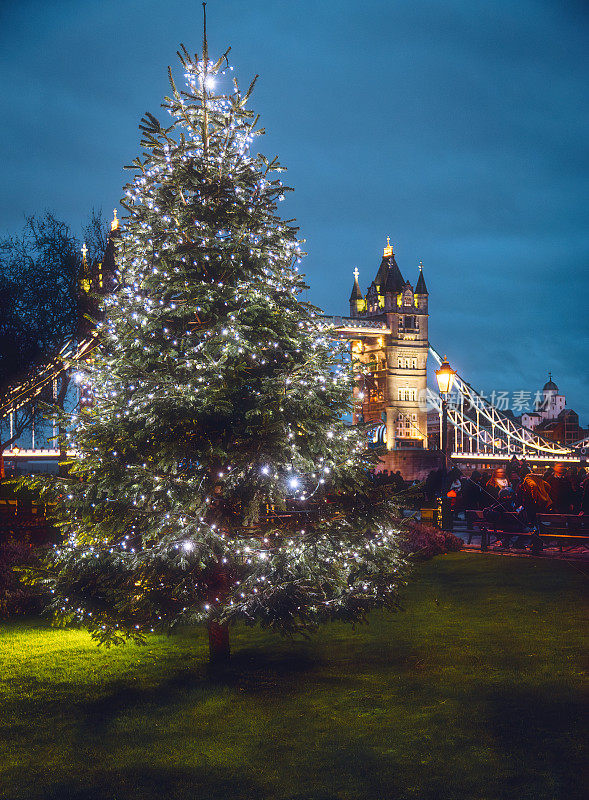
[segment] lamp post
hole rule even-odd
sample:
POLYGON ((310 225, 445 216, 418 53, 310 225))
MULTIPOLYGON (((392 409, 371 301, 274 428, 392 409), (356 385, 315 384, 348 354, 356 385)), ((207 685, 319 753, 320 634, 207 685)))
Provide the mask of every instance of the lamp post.
POLYGON ((452 388, 456 371, 452 370, 446 356, 445 357, 440 367, 435 373, 442 402, 441 407, 441 449, 443 457, 442 472, 442 483, 440 501, 440 508, 441 526, 442 530, 452 530, 452 517, 449 500, 447 496, 446 480, 448 471, 448 455, 447 451, 448 447, 447 426, 448 417, 447 404, 447 399, 452 388))

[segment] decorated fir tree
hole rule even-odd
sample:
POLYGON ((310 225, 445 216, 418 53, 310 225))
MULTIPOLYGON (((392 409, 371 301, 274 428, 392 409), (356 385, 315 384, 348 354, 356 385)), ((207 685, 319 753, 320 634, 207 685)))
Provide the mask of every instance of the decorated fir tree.
POLYGON ((125 190, 128 216, 117 245, 118 290, 104 302, 100 345, 80 377, 92 387, 93 405, 72 419, 71 445, 77 452, 68 478, 53 485, 64 537, 48 564, 56 612, 83 622, 101 642, 111 643, 190 623, 208 626, 211 660, 229 657, 228 625, 240 621, 286 632, 305 631, 330 620, 361 621, 372 608, 396 606, 402 563, 386 502, 375 502, 367 472, 373 463, 363 432, 342 420, 349 409, 353 379, 343 346, 330 337, 315 309, 298 299, 306 286, 297 268, 302 255, 295 227, 280 218, 276 209, 287 188, 278 180, 279 162, 254 153, 253 144, 262 131, 247 104, 255 80, 244 95, 230 77, 227 53, 215 63, 207 57, 206 42, 201 60, 181 48, 186 88, 178 90, 170 72, 171 96, 162 104, 171 116, 167 126, 148 113, 141 123, 143 155, 132 164, 136 174, 125 190))

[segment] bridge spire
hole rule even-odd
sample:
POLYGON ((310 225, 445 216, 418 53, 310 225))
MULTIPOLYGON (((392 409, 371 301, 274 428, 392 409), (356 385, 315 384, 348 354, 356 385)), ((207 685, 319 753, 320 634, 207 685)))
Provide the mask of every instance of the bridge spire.
POLYGON ((356 267, 353 272, 354 276, 354 282, 352 292, 350 298, 351 303, 363 298, 363 296, 358 282, 359 272, 358 268, 356 267))
POLYGON ((352 292, 349 300, 350 306, 350 312, 352 317, 356 316, 361 312, 365 310, 364 298, 358 281, 359 271, 357 267, 353 270, 354 278, 354 282, 352 292))
POLYGON ((421 260, 419 263, 419 275, 415 290, 415 294, 427 295, 428 292, 423 274, 423 264, 421 260))

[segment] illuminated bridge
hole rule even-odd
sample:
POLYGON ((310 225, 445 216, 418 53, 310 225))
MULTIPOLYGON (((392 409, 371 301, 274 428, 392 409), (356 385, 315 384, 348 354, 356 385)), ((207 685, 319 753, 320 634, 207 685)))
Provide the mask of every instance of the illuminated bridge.
MULTIPOLYGON (((541 436, 517 422, 497 408, 478 392, 460 375, 456 373, 451 400, 448 404, 448 421, 451 428, 448 442, 451 459, 457 463, 482 463, 505 462, 513 457, 524 458, 531 463, 547 464, 557 462, 576 464, 584 461, 589 450, 589 437, 574 443, 569 447, 541 436)), ((324 318, 326 324, 333 329, 335 335, 352 341, 352 355, 356 348, 359 373, 363 374, 365 385, 368 377, 371 386, 363 395, 357 394, 356 418, 362 416, 365 423, 374 425, 374 440, 389 450, 394 449, 387 435, 390 428, 381 418, 388 415, 385 380, 383 375, 379 384, 379 372, 390 371, 391 359, 387 349, 386 338, 391 329, 384 321, 361 318, 332 316, 324 318), (370 412, 373 404, 380 417, 370 412)), ((438 391, 426 386, 413 400, 401 401, 405 403, 414 402, 426 413, 435 409, 439 416, 439 440, 441 440, 442 399, 438 391)), ((422 428, 417 425, 411 435, 414 440, 427 440, 426 424, 422 428)), ((426 350, 437 366, 441 365, 443 359, 428 341, 426 350)), ((406 390, 394 386, 399 394, 406 390)))
MULTIPOLYGON (((448 421, 450 425, 449 447, 452 460, 458 463, 485 463, 504 462, 513 456, 524 457, 531 463, 549 463, 553 462, 576 463, 584 462, 589 446, 589 438, 579 441, 571 447, 566 447, 538 435, 531 430, 518 424, 494 406, 457 374, 455 378, 453 394, 455 400, 448 405, 448 421)), ((77 345, 71 343, 64 347, 56 358, 29 380, 13 388, 4 398, 0 406, 3 436, 14 434, 17 414, 27 414, 27 407, 34 406, 40 399, 55 400, 59 384, 65 373, 75 373, 76 364, 88 357, 98 343, 97 337, 89 337, 77 345)), ((47 440, 47 431, 40 443, 39 422, 30 410, 27 431, 7 447, 3 456, 8 462, 55 461, 59 456, 59 450, 47 440)), ((324 321, 336 336, 356 341, 360 338, 375 342, 376 347, 382 347, 382 337, 387 331, 386 323, 342 317, 325 317, 324 321)), ((418 401, 427 410, 441 412, 441 396, 428 386, 418 401)), ((387 448, 386 423, 371 425, 368 421, 367 426, 374 432, 375 440, 387 448)), ((70 404, 73 408, 81 402, 81 388, 73 380, 69 386, 70 404)), ((438 352, 429 344, 429 354, 438 366, 442 361, 438 352)), ((51 429, 51 438, 56 437, 56 431, 51 429)))
MULTIPOLYGON (((428 334, 429 296, 421 262, 414 286, 402 276, 388 239, 378 270, 366 293, 362 292, 358 281, 359 271, 355 269, 349 316, 322 317, 321 321, 332 336, 348 341, 357 381, 353 401, 353 423, 365 426, 370 443, 380 453, 381 468, 400 469, 405 477, 422 477, 441 462, 436 440, 441 441, 442 398, 427 383, 428 358, 440 365, 441 357, 430 343, 428 334)), ((33 469, 31 462, 54 462, 65 454, 57 449, 58 429, 38 411, 43 403, 71 410, 85 403, 84 387, 72 380, 78 363, 87 358, 99 343, 96 334, 81 328, 76 339, 65 346, 55 358, 27 380, 12 388, 0 401, 0 442, 4 443, 4 460, 33 469)), ((577 463, 584 461, 589 445, 588 438, 567 447, 537 434, 497 408, 472 387, 462 376, 456 374, 452 399, 447 403, 449 431, 448 448, 453 462, 472 465, 505 461, 515 456, 536 464, 556 462, 577 463)), ((96 265, 87 265, 85 253, 81 285, 93 288, 94 295, 114 290, 115 258, 114 239, 120 235, 119 222, 115 214, 103 262, 96 265)))

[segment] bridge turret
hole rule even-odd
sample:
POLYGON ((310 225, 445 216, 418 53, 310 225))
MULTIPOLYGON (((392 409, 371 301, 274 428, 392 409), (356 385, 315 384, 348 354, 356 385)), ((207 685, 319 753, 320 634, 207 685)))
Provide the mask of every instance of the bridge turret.
POLYGON ((359 271, 356 267, 353 272, 354 276, 354 283, 349 302, 350 302, 350 314, 352 317, 356 317, 366 309, 366 303, 363 296, 358 281, 359 271))
POLYGON ((387 237, 387 244, 383 251, 383 256, 374 280, 369 288, 362 312, 371 315, 380 315, 384 312, 392 311, 397 304, 397 294, 402 291, 405 282, 397 264, 393 250, 393 246, 390 243, 390 237, 387 237))
POLYGON ((428 293, 420 263, 420 273, 415 287, 403 277, 396 260, 392 245, 389 236, 376 275, 363 297, 358 280, 358 270, 354 271, 355 280, 350 298, 350 312, 356 327, 343 334, 353 342, 352 357, 358 365, 354 421, 379 426, 386 425, 386 453, 382 458, 387 467, 413 472, 412 464, 427 447, 427 419, 425 406, 422 401, 426 390, 426 371, 428 351, 428 293))
POLYGON ((81 249, 82 259, 78 281, 77 307, 78 313, 78 336, 81 339, 88 335, 89 327, 87 316, 92 313, 93 308, 90 294, 92 289, 92 278, 91 269, 87 259, 88 249, 85 241, 81 249))
POLYGON ((80 266, 79 282, 80 290, 87 295, 91 289, 91 273, 87 258, 88 248, 85 242, 84 242, 81 249, 82 259, 81 268, 80 266))
POLYGON ((82 257, 79 279, 78 307, 79 311, 78 336, 80 340, 91 334, 92 326, 88 318, 95 320, 99 317, 99 301, 98 296, 111 293, 115 286, 115 274, 116 270, 115 255, 115 241, 121 237, 120 222, 115 208, 114 215, 106 240, 106 244, 101 261, 97 257, 88 259, 89 250, 85 243, 81 249, 82 257))
POLYGON ((104 294, 112 293, 115 283, 115 274, 116 270, 115 255, 115 241, 121 237, 120 221, 117 216, 117 210, 113 209, 113 217, 102 261, 98 263, 95 291, 104 294))
POLYGON ((415 290, 415 304, 418 309, 423 309, 424 313, 427 313, 428 303, 428 292, 423 274, 423 264, 420 260, 419 267, 419 275, 415 290))

